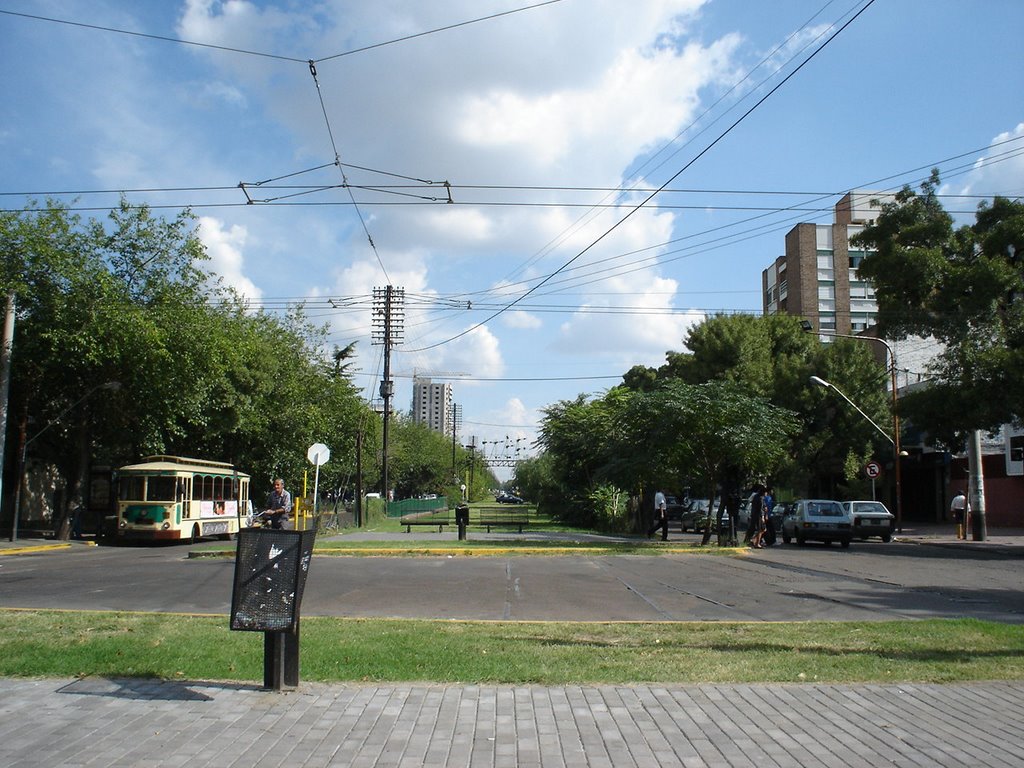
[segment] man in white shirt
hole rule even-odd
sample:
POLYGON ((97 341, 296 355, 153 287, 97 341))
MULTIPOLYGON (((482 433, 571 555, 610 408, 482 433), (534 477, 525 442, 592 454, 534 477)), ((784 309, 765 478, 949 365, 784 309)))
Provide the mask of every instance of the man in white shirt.
POLYGON ((950 511, 956 524, 957 536, 958 539, 966 539, 966 517, 969 505, 965 492, 961 489, 952 499, 950 507, 950 511))
POLYGON ((654 523, 648 532, 648 537, 651 537, 660 527, 662 532, 661 537, 663 541, 668 541, 668 535, 667 501, 664 493, 660 490, 655 493, 654 504, 654 523))

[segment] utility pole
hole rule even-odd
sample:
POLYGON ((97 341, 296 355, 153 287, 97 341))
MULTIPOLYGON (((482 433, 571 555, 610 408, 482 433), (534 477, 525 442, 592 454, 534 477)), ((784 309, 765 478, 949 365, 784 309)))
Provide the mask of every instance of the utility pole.
POLYGON ((356 466, 354 507, 356 527, 363 527, 362 499, 362 451, 363 433, 361 428, 356 433, 356 466))
POLYGON ((987 536, 987 529, 985 515, 984 488, 984 480, 981 447, 981 430, 973 430, 968 434, 967 450, 969 470, 969 503, 972 539, 976 541, 985 541, 987 536))
POLYGON ((374 288, 372 332, 372 344, 384 346, 384 363, 383 378, 380 385, 380 393, 383 403, 382 487, 381 494, 386 506, 390 500, 388 470, 389 428, 391 401, 394 386, 390 376, 390 360, 392 347, 401 343, 404 330, 404 289, 390 286, 383 288, 374 288))
MULTIPOLYGON (((9 406, 9 392, 11 357, 13 346, 16 301, 14 291, 8 294, 3 326, 2 348, 0 346, 0 509, 2 509, 3 494, 2 481, 4 464, 9 406)), ((17 524, 12 522, 12 532, 17 524)))

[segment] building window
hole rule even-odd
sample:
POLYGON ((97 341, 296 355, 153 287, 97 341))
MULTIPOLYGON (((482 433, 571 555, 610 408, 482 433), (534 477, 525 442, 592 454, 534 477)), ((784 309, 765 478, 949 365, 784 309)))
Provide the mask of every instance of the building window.
POLYGON ((863 299, 869 296, 870 287, 868 283, 856 279, 855 271, 851 270, 850 273, 850 295, 851 299, 863 299))

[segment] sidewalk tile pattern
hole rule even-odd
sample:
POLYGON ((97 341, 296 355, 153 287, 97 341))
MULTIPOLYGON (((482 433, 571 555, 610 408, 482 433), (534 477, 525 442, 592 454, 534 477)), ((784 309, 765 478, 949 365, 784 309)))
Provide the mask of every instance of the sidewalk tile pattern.
POLYGON ((629 686, 351 685, 302 684, 296 691, 274 692, 235 683, 89 678, 78 680, 0 679, 0 765, 21 768, 32 766, 104 766, 218 768, 338 766, 391 768, 457 766, 505 768, 621 768, 629 766, 722 766, 752 768, 833 768, 837 766, 981 766, 987 768, 1024 765, 1024 682, 996 682, 960 685, 633 685, 629 686))

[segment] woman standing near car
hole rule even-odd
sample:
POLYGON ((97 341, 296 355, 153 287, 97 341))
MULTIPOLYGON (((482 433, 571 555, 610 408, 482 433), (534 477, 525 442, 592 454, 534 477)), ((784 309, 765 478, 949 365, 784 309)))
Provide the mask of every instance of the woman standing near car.
POLYGON ((750 502, 749 545, 753 548, 762 548, 767 545, 764 544, 765 524, 765 486, 758 484, 754 486, 754 492, 750 502))

